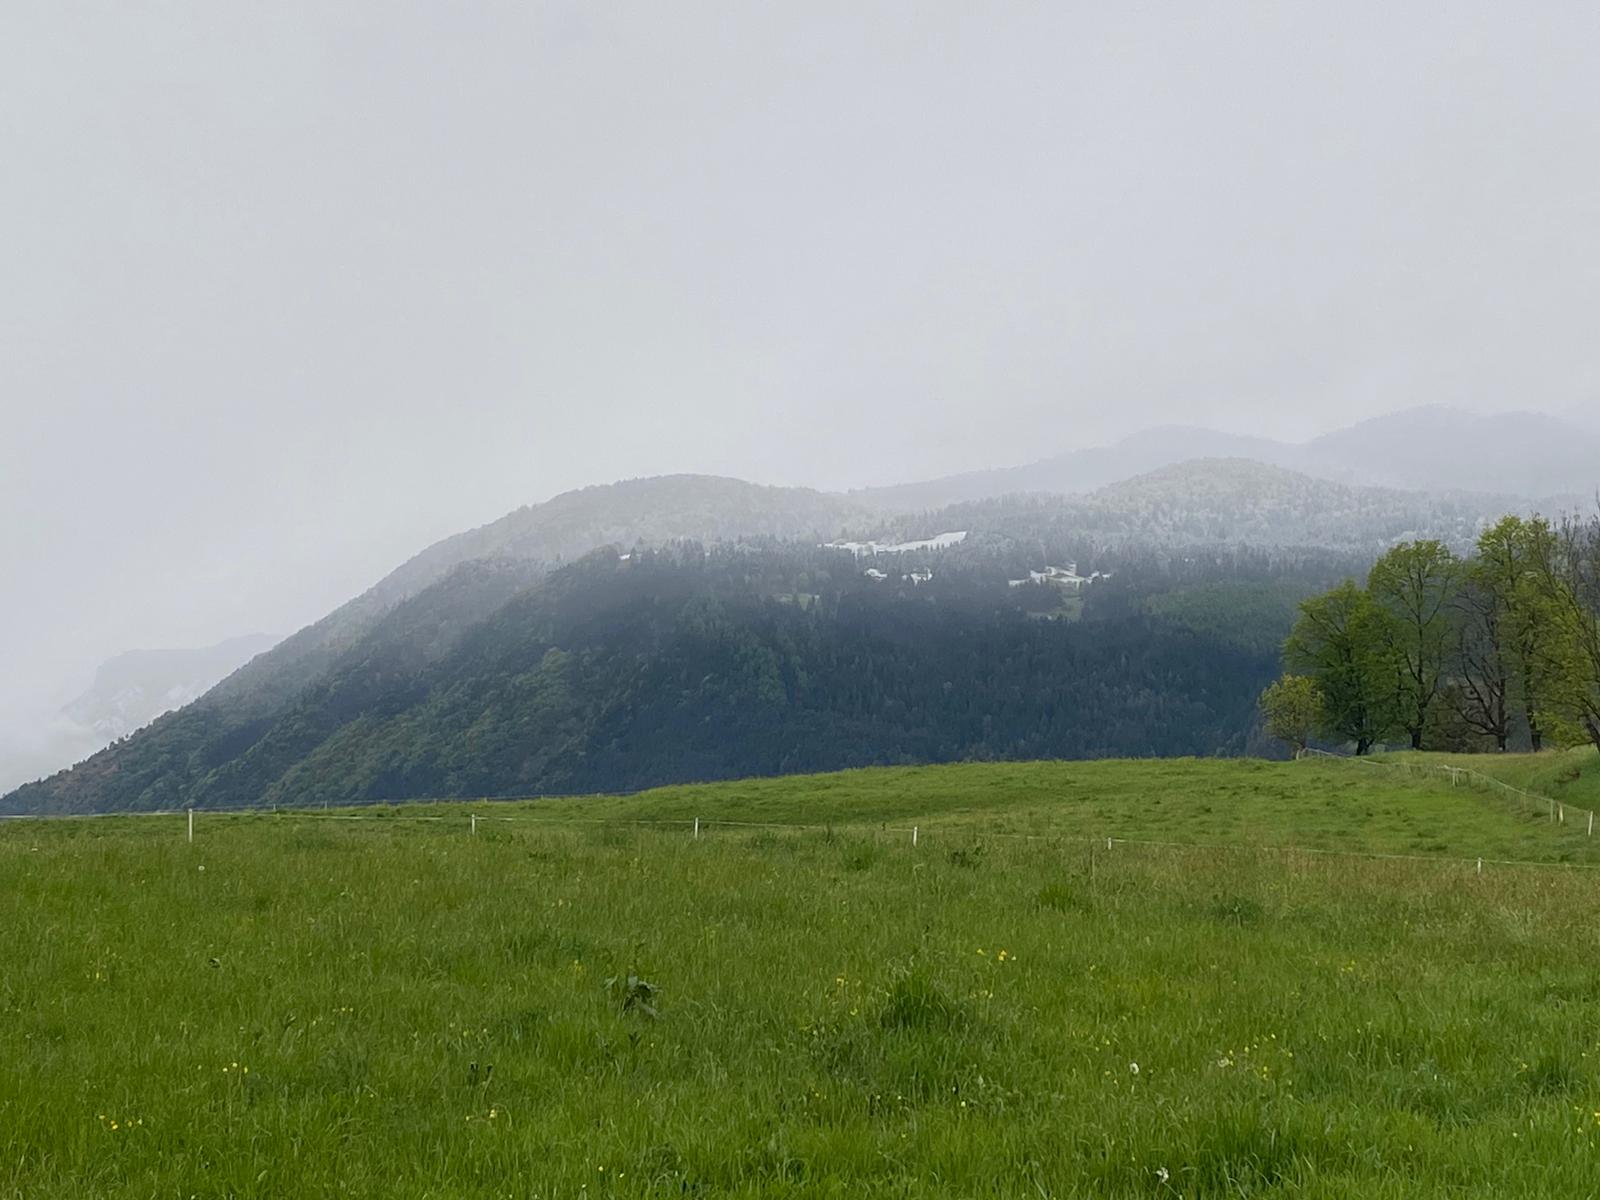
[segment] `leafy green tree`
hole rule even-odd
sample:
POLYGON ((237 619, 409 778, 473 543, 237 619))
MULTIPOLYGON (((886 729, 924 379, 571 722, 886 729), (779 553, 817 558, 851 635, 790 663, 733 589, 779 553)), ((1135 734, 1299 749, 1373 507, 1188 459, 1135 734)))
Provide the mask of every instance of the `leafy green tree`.
POLYGON ((1556 533, 1545 518, 1507 516, 1480 536, 1463 591, 1464 614, 1461 670, 1463 690, 1475 715, 1463 715, 1476 730, 1494 737, 1504 749, 1503 723, 1495 715, 1499 706, 1518 711, 1527 728, 1533 751, 1542 750, 1548 728, 1560 718, 1551 709, 1559 680, 1568 672, 1554 652, 1560 641, 1558 613, 1541 578, 1541 563, 1548 564, 1554 555, 1556 533))
MULTIPOLYGON (((1507 643, 1507 618, 1502 595, 1481 580, 1476 561, 1468 569, 1456 602, 1455 634, 1448 680, 1441 689, 1439 706, 1448 709, 1454 721, 1480 737, 1492 739, 1497 749, 1505 752, 1511 738, 1513 714, 1513 673, 1507 643)), ((1442 725, 1436 713, 1429 729, 1436 732, 1442 725)), ((1438 737, 1428 736, 1429 745, 1440 749, 1438 737)))
POLYGON ((1413 749, 1421 749, 1429 720, 1445 685, 1456 633, 1455 605, 1462 578, 1462 562, 1440 541, 1424 540, 1395 546, 1374 564, 1368 580, 1368 594, 1385 619, 1378 624, 1393 668, 1397 720, 1409 737, 1413 749))
POLYGON ((1538 544, 1534 571, 1547 622, 1548 641, 1542 650, 1552 694, 1551 708, 1600 749, 1600 518, 1570 517, 1546 543, 1538 544))
POLYGON ((1290 670, 1309 676, 1324 697, 1322 731, 1354 744, 1358 756, 1368 753, 1376 742, 1397 726, 1395 681, 1398 669, 1393 659, 1386 618, 1367 591, 1348 580, 1327 593, 1302 603, 1300 616, 1285 646, 1285 661, 1290 670))
POLYGON ((1261 696, 1260 705, 1269 735, 1288 743, 1299 753, 1305 750, 1311 738, 1324 724, 1325 712, 1324 697, 1315 680, 1303 675, 1285 674, 1266 689, 1261 696))
POLYGON ((1473 753, 1483 751, 1489 743, 1486 739, 1494 735, 1486 735, 1480 725, 1469 719, 1474 713, 1471 700, 1461 695, 1462 683, 1453 680, 1444 687, 1440 701, 1430 713, 1429 724, 1425 734, 1425 743, 1429 749, 1454 753, 1473 753))

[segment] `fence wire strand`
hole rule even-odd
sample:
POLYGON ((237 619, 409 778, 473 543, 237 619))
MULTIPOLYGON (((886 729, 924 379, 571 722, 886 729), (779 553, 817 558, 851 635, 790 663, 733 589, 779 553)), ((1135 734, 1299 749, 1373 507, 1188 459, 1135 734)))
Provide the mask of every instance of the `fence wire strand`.
POLYGON ((1400 771, 1414 777, 1421 776, 1447 777, 1457 787, 1464 781, 1468 784, 1515 797, 1529 803, 1533 808, 1547 812, 1551 820, 1565 825, 1568 812, 1578 815, 1586 826, 1587 835, 1592 835, 1595 813, 1589 809, 1516 787, 1494 777, 1470 768, 1441 764, 1384 761, 1329 752, 1307 747, 1298 757, 1327 759, 1381 770, 1400 771))
MULTIPOLYGON (((700 817, 626 818, 485 814, 468 808, 472 801, 427 799, 406 804, 452 803, 468 809, 458 814, 411 813, 391 803, 382 804, 384 812, 319 812, 305 809, 248 807, 149 810, 138 812, 65 814, 0 814, 0 822, 44 822, 122 818, 188 818, 191 841, 194 817, 251 817, 280 821, 465 824, 474 835, 480 823, 557 829, 594 826, 692 830, 696 839, 702 830, 726 829, 835 834, 897 835, 917 846, 922 838, 957 834, 964 840, 999 839, 1111 850, 1117 845, 1198 852, 1297 855, 1383 861, 1423 862, 1444 865, 1475 864, 1480 873, 1485 865, 1520 868, 1533 867, 1597 870, 1600 864, 1549 860, 1503 859, 1478 856, 1424 855, 1249 843, 1200 843, 1085 834, 1081 831, 1037 834, 948 825, 769 822, 700 817)), ((1440 776, 1512 795, 1550 811, 1552 820, 1564 823, 1568 810, 1586 819, 1592 835, 1593 811, 1521 789, 1472 769, 1446 765, 1380 761, 1307 748, 1297 757, 1325 759, 1416 776, 1440 776)), ((596 797, 550 796, 526 797, 477 797, 477 803, 493 804, 596 797)), ((635 795, 639 792, 619 792, 607 796, 635 795)))

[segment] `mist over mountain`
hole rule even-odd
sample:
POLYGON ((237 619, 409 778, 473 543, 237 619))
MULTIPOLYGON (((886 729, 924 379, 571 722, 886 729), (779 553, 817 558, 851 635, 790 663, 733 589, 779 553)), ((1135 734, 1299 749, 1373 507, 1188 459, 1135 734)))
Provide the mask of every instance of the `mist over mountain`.
POLYGON ((1087 448, 1019 466, 976 471, 927 481, 865 489, 849 493, 854 498, 885 511, 933 508, 969 501, 1023 493, 1082 494, 1161 468, 1200 458, 1240 458, 1274 465, 1285 457, 1286 445, 1269 439, 1245 437, 1196 427, 1164 426, 1142 431, 1108 446, 1087 448))
POLYGON ((1558 414, 1564 420, 1596 434, 1600 434, 1600 398, 1595 398, 1569 407, 1558 414))
MULTIPOLYGON (((65 766, 220 682, 204 706, 225 736, 246 741, 369 636, 395 609, 468 563, 498 563, 493 603, 601 547, 665 546, 687 540, 710 546, 745 541, 813 544, 847 536, 916 539, 958 529, 1022 540, 1049 538, 1087 553, 1111 549, 1240 546, 1372 555, 1403 539, 1430 536, 1464 549, 1484 523, 1506 512, 1569 508, 1600 487, 1600 437, 1560 418, 1525 413, 1483 417, 1435 407, 1409 410, 1297 444, 1178 426, 1159 427, 1115 443, 1021 466, 846 494, 762 486, 714 476, 661 476, 578 489, 437 542, 409 559, 360 595, 223 678, 263 646, 242 643, 235 660, 214 671, 176 666, 164 676, 155 661, 136 656, 107 668, 106 677, 61 715, 40 717, 0 757, 0 786, 65 766), (148 660, 155 674, 134 680, 148 660)), ((460 593, 461 612, 438 612, 439 627, 417 636, 444 645, 490 610, 460 593)))
POLYGON ((87 757, 144 726, 165 713, 192 703, 252 657, 271 648, 278 639, 265 635, 245 635, 208 647, 129 651, 100 664, 89 687, 58 709, 31 719, 20 713, 7 722, 8 741, 0 750, 0 788, 8 788, 87 757))
POLYGON ((1320 479, 1245 458, 1182 461, 1063 502, 1059 518, 1103 539, 1162 545, 1238 544, 1271 547, 1316 547, 1372 554, 1404 540, 1433 537, 1464 551, 1486 523, 1507 512, 1529 510, 1530 504, 1514 496, 1468 492, 1430 492, 1359 486, 1320 479))
POLYGON ((1513 413, 1482 416, 1444 406, 1425 406, 1361 422, 1300 444, 1188 426, 1166 426, 1145 430, 1107 446, 1079 450, 1022 465, 850 493, 855 500, 885 510, 928 508, 1019 492, 1084 493, 1145 473, 1198 458, 1242 458, 1333 481, 1410 491, 1480 492, 1536 498, 1591 495, 1600 485, 1600 416, 1583 423, 1539 413, 1513 413))
POLYGON ((867 511, 845 498, 800 488, 773 488, 718 477, 679 475, 625 481, 567 492, 545 503, 519 509, 487 525, 447 538, 422 551, 356 598, 300 632, 222 684, 222 693, 247 707, 268 707, 293 695, 389 611, 465 562, 493 560, 520 563, 533 575, 606 545, 665 544, 679 539, 728 540, 751 537, 826 539, 846 529, 851 518, 867 511))
POLYGON ((64 707, 63 713, 106 742, 128 735, 162 714, 192 702, 241 665, 275 645, 278 639, 268 635, 246 635, 204 648, 129 651, 106 662, 97 670, 92 686, 64 707))
POLYGON ((1234 457, 1177 463, 1080 496, 1014 495, 969 501, 936 511, 876 516, 856 498, 693 475, 637 480, 569 493, 428 547, 348 604, 249 662, 203 696, 77 767, 5 798, 11 810, 76 811, 392 798, 407 795, 634 786, 674 779, 957 757, 1240 752, 1251 740, 1255 691, 1270 674, 1294 601, 1402 538, 1429 536, 1463 546, 1516 499, 1356 487, 1234 457), (1068 690, 1034 714, 1050 713, 1042 728, 1002 696, 1068 690), (1205 586, 1205 601, 1188 602, 1185 588, 1205 586), (869 537, 900 551, 862 549, 869 537), (855 550, 827 546, 848 534, 855 550), (727 734, 752 721, 747 740, 727 734), (1232 680, 1221 693, 1200 681, 1232 680))
MULTIPOLYGON (((468 562, 388 612, 294 696, 273 706, 218 690, 78 766, 4 799, 7 811, 98 811, 615 789, 661 782, 879 763, 1024 756, 1241 752, 1248 742, 1254 694, 1275 669, 1272 651, 1198 637, 1183 621, 1153 618, 1116 596, 1115 572, 1139 573, 1134 559, 1107 560, 1113 580, 1092 585, 1088 595, 1029 580, 1030 566, 1080 565, 1060 552, 984 536, 950 549, 867 567, 852 553, 802 543, 678 545, 620 555, 609 548, 543 576, 506 560, 468 562)), ((1268 567, 1246 557, 1242 570, 1268 567)))
POLYGON ((1044 493, 1010 494, 963 502, 941 510, 883 518, 895 538, 928 537, 942 528, 977 528, 1024 539, 1041 536, 1071 537, 1096 548, 1135 546, 1152 549, 1244 546, 1285 551, 1303 548, 1370 557, 1405 539, 1436 538, 1463 552, 1486 524, 1509 512, 1529 513, 1549 506, 1514 496, 1467 492, 1436 493, 1359 486, 1316 478, 1246 459, 1224 458, 1183 461, 1078 496, 1044 493))
POLYGON ((258 639, 240 639, 209 651, 125 655, 105 667, 105 678, 69 706, 71 713, 21 711, 11 719, 12 733, 0 746, 0 789, 59 770, 172 707, 180 707, 222 680, 217 699, 240 721, 266 714, 298 693, 392 609, 466 561, 499 560, 524 565, 525 581, 603 545, 662 544, 685 538, 715 541, 754 537, 827 539, 849 530, 852 522, 874 519, 871 511, 847 498, 806 489, 766 487, 732 479, 679 475, 625 481, 575 490, 543 504, 522 507, 489 524, 449 537, 421 551, 354 599, 247 663, 263 647, 258 639), (170 693, 175 703, 151 709, 149 704, 170 693), (191 652, 216 668, 183 657, 191 652))
POLYGON ((1475 415, 1445 406, 1429 406, 1373 419, 1306 442, 1299 459, 1285 464, 1313 474, 1397 488, 1487 492, 1537 497, 1592 495, 1600 485, 1600 434, 1560 418, 1533 412, 1475 415))

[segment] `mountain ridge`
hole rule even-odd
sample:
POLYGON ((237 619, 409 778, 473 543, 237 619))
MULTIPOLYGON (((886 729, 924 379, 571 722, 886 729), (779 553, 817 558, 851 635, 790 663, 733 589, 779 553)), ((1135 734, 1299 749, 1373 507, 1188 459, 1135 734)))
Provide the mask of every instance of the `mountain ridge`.
MULTIPOLYGON (((1078 613, 1052 585, 1013 588, 1011 582, 1072 562, 1090 578, 1096 565, 1159 574, 1185 562, 1307 563, 1360 561, 1404 534, 1439 536, 1461 546, 1505 507, 1499 498, 1448 499, 1334 483, 1243 459, 1211 459, 1171 465, 1084 497, 1022 496, 987 500, 897 519, 913 542, 955 529, 972 531, 964 541, 903 553, 890 573, 825 544, 861 511, 824 493, 764 489, 730 480, 676 477, 589 489, 514 514, 415 558, 352 603, 255 659, 196 701, 73 769, 3 799, 11 809, 85 810, 294 802, 294 788, 344 797, 327 775, 360 762, 367 788, 381 792, 401 779, 485 788, 494 781, 460 757, 491 720, 499 746, 543 705, 564 716, 527 734, 530 747, 579 727, 584 737, 536 771, 514 768, 517 785, 544 788, 647 782, 651 763, 634 758, 628 772, 606 774, 587 756, 624 754, 633 674, 651 681, 648 703, 662 729, 674 727, 672 689, 686 687, 696 672, 771 697, 747 672, 774 653, 788 662, 792 681, 828 677, 840 655, 874 664, 904 654, 894 622, 940 638, 996 637, 995 662, 1013 662, 1030 635, 1016 621, 1078 613), (657 612, 665 594, 622 590, 646 611, 628 612, 606 600, 615 568, 642 553, 713 562, 748 628, 728 633, 745 649, 709 675, 695 661, 675 622, 729 601, 683 591, 690 574, 652 576, 675 588, 672 613, 657 612), (578 640, 547 636, 528 653, 574 655, 553 675, 531 660, 510 678, 495 658, 463 659, 485 637, 510 648, 533 635, 503 617, 517 605, 578 640), (370 761, 373 737, 403 764, 406 744, 436 746, 443 775, 370 761), (930 620, 921 606, 942 596, 969 620, 930 620), (601 611, 615 613, 615 639, 590 619, 601 611), (613 540, 570 562, 566 557, 604 535, 613 540), (891 612, 861 629, 853 612, 891 612), (543 595, 554 609, 521 599, 543 595)), ((807 697, 811 735, 854 747, 849 762, 875 762, 867 729, 882 728, 885 747, 939 746, 939 754, 998 754, 1025 744, 1046 752, 1196 750, 1175 731, 1197 721, 1218 746, 1241 746, 1252 705, 1232 696, 1222 712, 1186 700, 1162 721, 1174 731, 1151 742, 1130 725, 1088 736, 1069 721, 1043 741, 976 742, 960 711, 934 707, 944 730, 931 741, 793 683, 788 694, 807 697)), ((823 747, 795 745, 774 759, 743 759, 705 744, 697 752, 707 771, 834 763, 823 747)), ((1159 626, 1105 625, 1105 636, 1140 638, 1185 662, 1181 637, 1159 626)), ((1065 635, 1045 648, 1089 670, 1088 647, 1065 635)), ((682 778, 668 741, 657 741, 662 777, 682 778)), ((1269 664, 1232 659, 1252 687, 1269 664)), ((1227 660, 1229 638, 1217 636, 1207 653, 1227 660)), ((762 737, 775 736, 780 711, 768 709, 762 737)), ((974 674, 970 686, 983 691, 1000 683, 974 674)), ((1149 700, 1160 710, 1159 668, 1149 700)), ((909 687, 894 673, 877 687, 909 687)), ((912 689, 901 703, 929 703, 912 689)), ((936 671, 937 652, 917 648, 936 671)))
POLYGON ((1200 458, 1242 458, 1337 482, 1415 491, 1474 491, 1536 499, 1561 495, 1589 496, 1600 489, 1600 423, 1585 424, 1536 411, 1480 415, 1443 405, 1429 405, 1372 418, 1298 443, 1186 425, 1154 426, 1102 446, 1078 449, 1016 466, 986 469, 903 484, 858 489, 845 493, 863 504, 886 511, 909 507, 936 507, 1017 492, 1080 494, 1180 462, 1200 458))
MULTIPOLYGON (((910 541, 975 524, 1001 536, 1026 539, 1043 534, 1080 556, 1100 548, 1252 545, 1372 553, 1406 537, 1434 536, 1463 547, 1487 518, 1531 507, 1511 487, 1492 493, 1464 455, 1456 460, 1477 490, 1379 487, 1313 474, 1262 459, 1320 452, 1329 462, 1359 458, 1392 472, 1400 460, 1414 464, 1420 446, 1432 462, 1461 442, 1494 432, 1497 444, 1517 444, 1507 425, 1566 442, 1565 461, 1591 463, 1586 435, 1556 418, 1527 414, 1465 419, 1455 410, 1431 407, 1394 414, 1298 445, 1183 426, 1161 426, 1115 444, 1025 466, 957 477, 955 505, 932 505, 945 481, 844 493, 764 486, 726 477, 684 474, 633 479, 573 490, 431 544, 359 595, 239 668, 178 714, 179 742, 208 745, 224 757, 257 743, 287 708, 381 627, 389 615, 468 563, 500 564, 493 587, 527 588, 544 574, 602 547, 664 546, 676 542, 827 542, 847 533, 896 531, 910 541), (1136 460, 1147 468, 1089 488, 1096 476, 1136 460), (1064 462, 1072 465, 1074 492, 1051 491, 1064 462), (1197 451, 1245 452, 1196 457, 1197 451)), ((470 588, 451 594, 463 609, 433 611, 434 637, 482 618, 470 588)))

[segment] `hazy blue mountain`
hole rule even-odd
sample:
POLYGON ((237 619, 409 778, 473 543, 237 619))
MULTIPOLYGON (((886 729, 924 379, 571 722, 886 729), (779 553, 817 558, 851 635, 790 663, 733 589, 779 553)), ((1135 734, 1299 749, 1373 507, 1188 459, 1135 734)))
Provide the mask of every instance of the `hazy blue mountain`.
POLYGON ((1290 465, 1296 448, 1270 439, 1236 435, 1198 427, 1162 426, 1141 432, 1104 447, 1086 448, 1019 466, 976 471, 927 481, 859 490, 849 494, 852 498, 886 512, 934 509, 961 502, 1022 493, 1082 494, 1174 464, 1198 458, 1242 458, 1270 464, 1290 465))
POLYGON ((1600 396, 1586 401, 1571 405, 1559 414, 1564 420, 1596 434, 1600 434, 1600 396))
POLYGON ((1436 537, 1465 553, 1485 526, 1511 511, 1527 511, 1527 503, 1514 496, 1474 492, 1416 491, 1342 483, 1244 459, 1183 462, 1104 488, 1086 498, 1085 506, 1133 529, 1143 538, 1182 543, 1210 540, 1251 545, 1326 547, 1377 552, 1401 541, 1436 537))
POLYGON ((1586 424, 1533 412, 1480 416, 1444 406, 1429 406, 1365 421, 1301 444, 1195 428, 1167 426, 1144 431, 1107 446, 1076 451, 1027 464, 857 492, 851 497, 886 512, 915 510, 1021 492, 1080 494, 1141 474, 1200 458, 1246 459, 1324 479, 1408 491, 1470 491, 1535 498, 1592 496, 1600 487, 1600 416, 1586 424))
POLYGON ((130 651, 101 664, 88 688, 57 711, 9 713, 0 737, 0 790, 59 770, 91 756, 113 742, 145 726, 166 712, 187 706, 256 655, 268 650, 278 639, 264 635, 246 635, 208 647, 130 651))
POLYGON ((62 709, 65 716, 92 732, 104 744, 135 731, 162 714, 196 700, 226 676, 275 644, 280 639, 266 635, 245 635, 205 648, 130 651, 112 658, 98 668, 91 686, 62 709))
POLYGON ((1528 512, 1532 506, 1517 497, 1468 492, 1439 493, 1368 487, 1318 478, 1245 459, 1201 459, 1174 464, 1080 495, 1010 495, 961 503, 935 513, 903 516, 888 521, 895 537, 926 537, 946 527, 984 530, 1018 538, 1072 535, 1091 548, 1139 546, 1150 548, 1229 546, 1324 549, 1369 558, 1400 541, 1436 537, 1465 553, 1485 526, 1509 512, 1528 512))
POLYGON ((1373 419, 1315 439, 1303 446, 1299 470, 1354 482, 1426 490, 1465 490, 1536 497, 1593 495, 1600 486, 1600 435, 1561 418, 1537 413, 1516 413, 1479 416, 1436 405, 1373 419))

